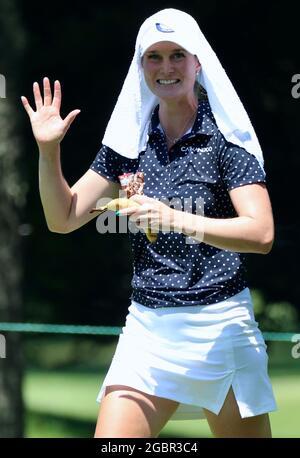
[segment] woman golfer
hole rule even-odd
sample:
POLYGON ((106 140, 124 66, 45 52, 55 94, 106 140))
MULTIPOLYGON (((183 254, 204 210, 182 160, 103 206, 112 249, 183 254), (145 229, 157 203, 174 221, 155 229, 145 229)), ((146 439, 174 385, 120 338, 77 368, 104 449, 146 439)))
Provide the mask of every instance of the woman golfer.
POLYGON ((119 176, 125 173, 144 172, 144 194, 131 197, 137 206, 120 210, 119 215, 126 215, 141 230, 129 232, 133 253, 132 295, 127 317, 111 364, 99 393, 100 408, 95 437, 156 437, 169 419, 206 418, 215 437, 271 437, 268 412, 275 410, 276 405, 267 371, 268 358, 265 343, 254 317, 251 295, 245 277, 243 263, 244 253, 266 254, 271 250, 274 234, 271 205, 266 187, 261 148, 246 111, 218 59, 192 17, 178 10, 166 9, 151 16, 142 24, 137 37, 135 51, 129 70, 103 139, 103 145, 90 168, 71 189, 62 175, 60 160, 60 143, 79 110, 74 110, 63 120, 60 116, 61 91, 59 82, 55 81, 53 98, 48 78, 44 79, 43 98, 38 84, 34 83, 35 112, 25 97, 21 99, 29 116, 40 153, 39 168, 41 198, 48 226, 51 231, 65 233, 72 232, 96 216, 89 211, 101 197, 117 198, 120 188, 119 176), (158 232, 157 240, 152 244, 144 234, 147 227, 158 232))

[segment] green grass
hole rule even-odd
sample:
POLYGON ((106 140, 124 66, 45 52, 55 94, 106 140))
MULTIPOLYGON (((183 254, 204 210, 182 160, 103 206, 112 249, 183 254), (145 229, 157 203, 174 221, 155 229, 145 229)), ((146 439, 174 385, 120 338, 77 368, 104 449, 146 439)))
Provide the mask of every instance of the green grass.
MULTIPOLYGON (((103 375, 91 371, 87 372, 80 371, 28 370, 24 382, 24 397, 26 408, 26 437, 92 437, 98 409, 98 405, 95 400, 103 375)), ((297 366, 288 369, 281 367, 270 371, 273 386, 279 409, 278 411, 270 414, 274 437, 300 437, 300 420, 299 370, 297 366)), ((161 436, 182 438, 195 437, 211 437, 206 420, 194 420, 192 421, 170 421, 162 431, 161 436)))

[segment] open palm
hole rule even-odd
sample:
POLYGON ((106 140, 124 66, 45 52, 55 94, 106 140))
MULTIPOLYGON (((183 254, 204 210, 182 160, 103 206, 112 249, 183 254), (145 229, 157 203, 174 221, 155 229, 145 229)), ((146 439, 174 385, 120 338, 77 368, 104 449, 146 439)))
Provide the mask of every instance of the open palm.
POLYGON ((26 97, 22 96, 21 100, 30 120, 34 136, 40 148, 41 147, 45 146, 51 147, 60 143, 64 137, 68 129, 80 110, 74 110, 67 115, 63 120, 60 114, 61 100, 61 87, 59 81, 55 81, 54 86, 54 94, 52 99, 50 83, 49 79, 45 77, 43 80, 44 100, 41 95, 39 85, 36 81, 33 85, 33 91, 36 108, 36 111, 33 110, 26 97))

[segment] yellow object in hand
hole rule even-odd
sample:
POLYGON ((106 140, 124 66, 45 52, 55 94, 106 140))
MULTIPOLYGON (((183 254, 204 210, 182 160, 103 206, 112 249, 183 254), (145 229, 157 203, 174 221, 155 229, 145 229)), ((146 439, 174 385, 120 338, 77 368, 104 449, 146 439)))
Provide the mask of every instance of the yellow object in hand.
MULTIPOLYGON (((125 208, 134 207, 142 205, 132 200, 125 198, 118 198, 110 201, 107 205, 100 207, 91 209, 89 213, 98 212, 100 214, 108 210, 115 211, 115 212, 125 208)), ((154 243, 157 239, 157 233, 151 232, 151 230, 146 228, 145 233, 148 239, 151 243, 154 243)))

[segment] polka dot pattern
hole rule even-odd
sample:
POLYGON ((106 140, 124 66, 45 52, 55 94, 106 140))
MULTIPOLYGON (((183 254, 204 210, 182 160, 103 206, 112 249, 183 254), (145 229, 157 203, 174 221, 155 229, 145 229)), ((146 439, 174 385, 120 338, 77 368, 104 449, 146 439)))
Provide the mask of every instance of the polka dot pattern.
MULTIPOLYGON (((154 110, 148 132, 149 137, 146 151, 142 151, 137 159, 127 159, 106 146, 102 147, 91 165, 91 169, 112 181, 118 182, 118 175, 127 172, 143 171, 145 176, 144 192, 148 196, 170 202, 172 208, 195 213, 202 209, 204 216, 216 218, 228 218, 237 216, 227 191, 243 185, 266 181, 265 174, 255 156, 250 154, 242 148, 227 141, 218 129, 208 102, 203 101, 199 103, 198 114, 192 129, 188 132, 168 151, 165 136, 159 124, 158 107, 154 110)), ((198 305, 207 305, 225 300, 243 290, 247 285, 243 254, 222 250, 194 240, 180 233, 170 232, 159 232, 157 242, 150 244, 143 232, 130 233, 133 257, 132 300, 151 308, 198 305)))

